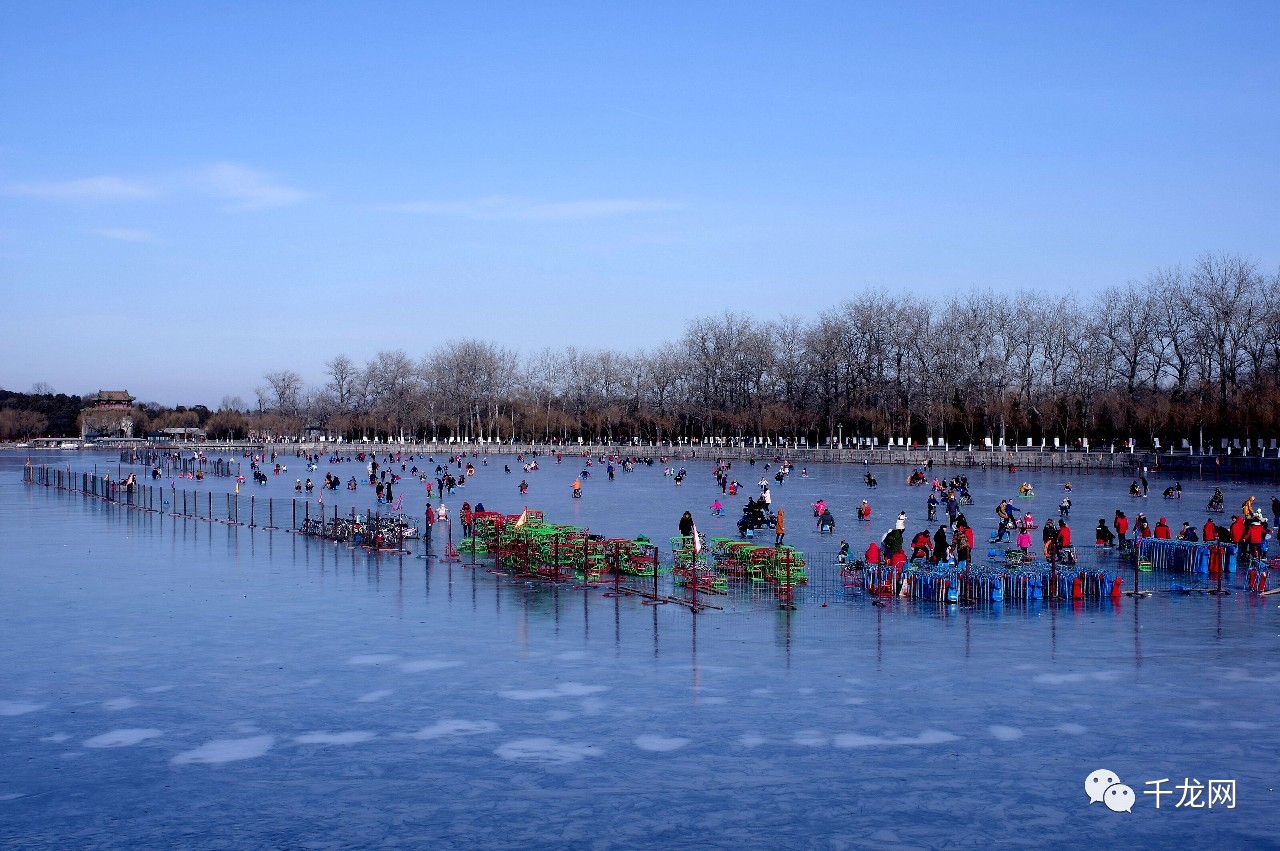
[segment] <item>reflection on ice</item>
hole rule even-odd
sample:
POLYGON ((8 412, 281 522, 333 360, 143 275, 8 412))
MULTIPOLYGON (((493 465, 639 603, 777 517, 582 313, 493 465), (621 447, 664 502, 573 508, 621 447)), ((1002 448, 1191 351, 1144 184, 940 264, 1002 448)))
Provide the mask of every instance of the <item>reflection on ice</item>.
POLYGON ((37 711, 44 708, 47 704, 39 703, 32 703, 12 701, 0 701, 0 716, 16 716, 37 711))

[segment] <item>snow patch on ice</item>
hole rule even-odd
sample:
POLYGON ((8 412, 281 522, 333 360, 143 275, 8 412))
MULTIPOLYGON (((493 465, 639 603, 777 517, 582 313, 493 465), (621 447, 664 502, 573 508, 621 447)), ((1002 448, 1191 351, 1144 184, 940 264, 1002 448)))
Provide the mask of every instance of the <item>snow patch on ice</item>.
POLYGON ((106 701, 102 704, 104 708, 113 711, 121 711, 133 708, 139 705, 138 701, 127 697, 123 697, 106 701))
POLYGON ((1095 681, 1108 681, 1116 679, 1120 673, 1116 671, 1096 671, 1094 672, 1068 673, 1061 674, 1041 673, 1032 678, 1034 682, 1051 685, 1064 685, 1095 681))
POLYGON ((379 665, 394 662, 399 660, 401 656, 390 654, 366 654, 351 657, 347 660, 347 664, 352 665, 379 665))
POLYGON ((13 701, 0 701, 0 716, 16 716, 40 710, 44 708, 47 704, 41 703, 32 703, 13 701))
POLYGON ((472 721, 452 719, 446 719, 428 727, 424 727, 408 736, 420 740, 432 740, 446 737, 475 735, 493 733, 499 729, 499 725, 490 721, 472 721))
POLYGON ((408 673, 417 673, 429 671, 439 670, 461 666, 463 664, 461 661, 435 660, 428 659, 408 662, 404 663, 399 666, 401 671, 408 673))
POLYGON ((1001 741, 1015 741, 1023 738, 1024 732, 1020 729, 1008 726, 1000 725, 993 725, 987 729, 992 736, 1001 741))
POLYGON ((382 689, 369 692, 357 698, 355 702, 367 703, 376 702, 394 693, 394 691, 389 689, 382 689))
POLYGON ((68 741, 71 737, 69 734, 63 733, 58 733, 46 737, 42 737, 39 741, 58 744, 68 741))
POLYGON ((548 689, 518 690, 512 690, 500 692, 501 696, 514 700, 532 700, 551 699, 563 697, 583 697, 608 690, 609 686, 589 685, 573 682, 567 682, 548 689))
POLYGON ((679 737, 665 737, 657 735, 645 734, 635 738, 634 743, 640 750, 651 752, 670 752, 681 749, 690 743, 691 739, 679 737))
POLYGON ((213 740, 197 748, 177 754, 170 761, 175 765, 198 764, 220 764, 260 757, 269 751, 275 743, 275 737, 271 735, 265 735, 240 739, 223 739, 213 740))
POLYGON ((565 764, 581 761, 584 757, 602 755, 604 750, 588 744, 562 742, 549 738, 528 738, 509 742, 496 749, 495 754, 501 758, 512 761, 539 762, 554 764, 565 764))
POLYGON ((163 735, 163 731, 150 728, 128 728, 114 730, 93 737, 83 742, 83 746, 89 748, 111 748, 135 745, 145 740, 158 737, 163 735))
POLYGON ((333 733, 319 731, 304 734, 294 737, 294 741, 299 744, 340 745, 353 745, 368 741, 377 737, 376 733, 362 730, 333 733))
POLYGON ((938 744, 956 741, 958 737, 948 732, 936 730, 925 730, 917 736, 869 736, 858 734, 839 734, 834 737, 834 746, 841 748, 851 748, 885 746, 909 746, 938 744))

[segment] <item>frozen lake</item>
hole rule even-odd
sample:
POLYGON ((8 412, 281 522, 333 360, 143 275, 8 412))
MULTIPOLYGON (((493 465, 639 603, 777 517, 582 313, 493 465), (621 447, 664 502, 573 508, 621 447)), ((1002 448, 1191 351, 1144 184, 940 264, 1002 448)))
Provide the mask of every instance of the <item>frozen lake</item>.
MULTIPOLYGON (((1277 597, 1173 595, 1078 604, 949 606, 907 599, 880 608, 861 595, 840 595, 781 612, 767 595, 731 594, 703 613, 522 580, 409 555, 378 555, 287 534, 148 514, 21 482, 23 454, 0 453, 0 626, 0 842, 12 847, 225 848, 290 847, 891 848, 1025 846, 1274 848, 1280 825, 1273 708, 1279 690, 1277 597), (1089 803, 1084 779, 1099 768, 1112 772, 1136 794, 1131 813, 1089 803), (1179 806, 1178 785, 1235 780, 1234 808, 1179 806), (1168 778, 1160 809, 1150 782, 1168 778)), ((656 464, 609 481, 596 463, 578 501, 569 495, 581 458, 525 474, 511 457, 492 456, 448 503, 454 514, 463 499, 512 514, 526 505, 608 536, 645 534, 664 545, 687 508, 707 535, 732 535, 739 507, 764 473, 763 463, 733 469, 744 490, 717 519, 706 508, 718 494, 707 461, 686 462, 690 475, 678 489, 656 464)), ((808 552, 816 574, 833 573, 830 556, 841 537, 858 554, 906 509, 908 536, 924 527, 926 489, 905 487, 906 468, 877 467, 878 490, 863 487, 863 468, 818 466, 772 486, 775 506, 788 509, 788 543, 808 552), (808 506, 820 496, 834 505, 837 539, 817 535, 808 506), (873 503, 873 523, 854 521, 854 505, 865 496, 873 503)), ((1152 473, 1150 499, 1129 499, 1126 479, 1097 475, 1074 480, 1072 525, 1086 565, 1116 560, 1089 547, 1096 520, 1122 510, 1200 527, 1213 482, 1184 482, 1181 502, 1159 498, 1168 481, 1152 473)), ((1063 494, 1060 474, 938 469, 970 476, 980 554, 996 503, 1029 477, 1040 496, 1015 502, 1046 520, 1063 494)), ((287 472, 241 492, 287 506, 295 478, 361 475, 363 464, 306 466, 289 455, 287 472)), ((44 456, 79 471, 119 473, 114 456, 81 452, 44 456)), ((377 507, 368 486, 325 493, 326 506, 377 507)), ((1272 489, 1227 482, 1227 513, 1251 493, 1269 507, 1272 489)), ((423 487, 407 476, 401 487, 408 512, 422 516, 423 487)), ((173 485, 223 494, 235 480, 206 478, 173 485)))

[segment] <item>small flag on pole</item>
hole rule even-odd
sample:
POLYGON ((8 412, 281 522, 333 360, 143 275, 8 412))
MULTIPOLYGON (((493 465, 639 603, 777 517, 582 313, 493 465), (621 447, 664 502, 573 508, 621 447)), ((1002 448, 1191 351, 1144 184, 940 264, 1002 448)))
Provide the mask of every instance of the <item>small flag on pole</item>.
POLYGON ((695 556, 701 553, 702 548, 700 540, 700 536, 695 524, 692 528, 693 544, 693 549, 695 556))
POLYGON ((391 510, 393 512, 399 512, 401 509, 403 498, 403 494, 396 498, 396 500, 391 510))
POLYGON ((520 516, 512 527, 517 529, 521 528, 526 524, 528 516, 527 506, 522 512, 520 516))

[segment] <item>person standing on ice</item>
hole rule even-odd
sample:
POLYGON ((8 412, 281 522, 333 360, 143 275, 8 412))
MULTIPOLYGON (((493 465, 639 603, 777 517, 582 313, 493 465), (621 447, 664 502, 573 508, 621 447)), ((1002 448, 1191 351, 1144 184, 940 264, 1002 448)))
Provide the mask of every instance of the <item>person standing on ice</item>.
POLYGON ((690 511, 685 511, 681 517, 678 524, 679 532, 682 537, 689 537, 693 534, 694 520, 690 511))

